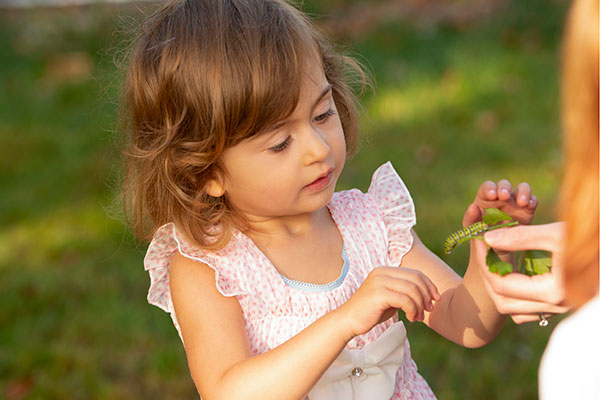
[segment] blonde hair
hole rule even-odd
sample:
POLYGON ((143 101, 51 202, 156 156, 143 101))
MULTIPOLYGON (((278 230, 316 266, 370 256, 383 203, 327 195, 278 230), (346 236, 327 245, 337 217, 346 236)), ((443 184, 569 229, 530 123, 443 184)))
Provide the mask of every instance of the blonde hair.
POLYGON ((575 1, 569 14, 563 45, 562 63, 562 102, 563 144, 565 155, 565 171, 561 190, 560 217, 567 222, 567 239, 564 259, 566 264, 564 274, 568 303, 578 306, 584 303, 598 293, 599 233, 599 156, 599 101, 598 61, 599 49, 598 0, 580 0, 575 1))
POLYGON ((178 229, 201 247, 214 249, 223 247, 229 239, 232 228, 244 227, 245 221, 231 206, 226 195, 218 198, 209 196, 204 189, 206 183, 224 172, 219 160, 225 150, 245 139, 262 133, 268 127, 290 115, 296 107, 307 66, 312 57, 319 57, 328 82, 332 85, 333 97, 341 119, 349 157, 355 149, 358 135, 357 101, 347 77, 352 76, 365 83, 365 73, 355 61, 338 53, 301 12, 281 0, 184 0, 170 2, 148 19, 131 51, 123 93, 124 120, 128 136, 124 152, 126 170, 124 186, 124 203, 127 218, 138 238, 149 239, 160 225, 173 221, 178 229))

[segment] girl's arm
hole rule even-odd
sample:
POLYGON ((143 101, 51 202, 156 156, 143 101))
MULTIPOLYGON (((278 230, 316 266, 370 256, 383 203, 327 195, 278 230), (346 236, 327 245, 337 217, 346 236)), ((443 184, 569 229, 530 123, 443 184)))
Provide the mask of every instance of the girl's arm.
POLYGON ((242 311, 236 298, 222 296, 216 288, 214 271, 204 264, 190 260, 177 253, 173 257, 170 272, 171 291, 175 310, 182 334, 191 374, 201 396, 204 400, 217 399, 301 399, 308 393, 342 350, 350 339, 369 330, 375 325, 389 318, 399 309, 403 309, 411 320, 422 320, 424 309, 432 309, 431 300, 440 298, 434 286, 424 275, 411 269, 379 268, 373 271, 349 301, 338 309, 324 316, 286 342, 262 355, 252 356, 247 339, 242 311))
POLYGON ((214 271, 208 266, 188 259, 176 253, 171 263, 170 278, 173 303, 181 330, 192 377, 203 399, 285 399, 300 399, 306 394, 342 350, 350 338, 344 335, 336 314, 332 313, 319 320, 292 340, 265 354, 252 357, 246 334, 243 315, 237 298, 221 296, 216 287, 214 271))
MULTIPOLYGON (((413 247, 404 257, 401 265, 416 268, 428 276, 439 289, 442 297, 431 313, 426 313, 424 322, 443 336, 466 347, 480 347, 490 342, 498 333, 507 317, 499 312, 494 301, 487 289, 481 271, 485 270, 485 255, 487 248, 481 240, 471 240, 471 254, 466 273, 462 279, 445 263, 425 247, 413 231, 414 243, 413 247)), ((530 224, 537 206, 537 198, 531 194, 531 187, 526 183, 518 184, 513 192, 510 181, 502 180, 497 183, 486 181, 479 188, 473 204, 467 209, 462 225, 467 226, 480 219, 484 209, 490 207, 499 208, 522 224, 530 224)), ((500 257, 511 257, 510 253, 500 257)))
MULTIPOLYGON (((480 347, 492 341, 501 329, 506 317, 498 312, 493 301, 486 290, 477 266, 470 263, 463 279, 438 257, 428 249, 424 245, 413 230, 413 237, 414 241, 412 249, 403 257, 401 266, 418 269, 430 278, 441 294, 441 298, 435 305, 433 311, 425 313, 424 322, 441 335, 454 342, 463 346, 471 348, 480 347)), ((470 251, 485 251, 485 246, 479 241, 475 240, 471 245, 475 248, 470 251)))

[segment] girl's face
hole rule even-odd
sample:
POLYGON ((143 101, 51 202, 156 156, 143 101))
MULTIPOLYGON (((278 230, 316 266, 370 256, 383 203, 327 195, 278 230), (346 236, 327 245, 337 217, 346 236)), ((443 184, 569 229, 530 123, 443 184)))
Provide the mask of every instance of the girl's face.
POLYGON ((265 133, 245 140, 225 151, 221 160, 227 173, 222 182, 210 182, 207 187, 207 192, 212 195, 225 194, 234 207, 245 215, 249 221, 258 221, 313 212, 325 206, 331 199, 336 183, 344 165, 346 154, 346 148, 343 130, 332 95, 331 86, 327 81, 320 63, 315 62, 310 65, 302 87, 298 104, 292 114, 285 120, 278 123, 265 133))

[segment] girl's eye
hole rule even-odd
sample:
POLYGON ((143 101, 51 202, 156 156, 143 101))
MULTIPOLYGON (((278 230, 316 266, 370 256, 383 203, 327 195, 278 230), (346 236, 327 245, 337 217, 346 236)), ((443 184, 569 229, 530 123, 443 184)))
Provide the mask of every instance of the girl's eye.
POLYGON ((291 141, 291 136, 288 136, 284 141, 277 145, 270 148, 268 150, 274 153, 279 153, 285 150, 289 145, 291 141))
POLYGON ((334 109, 329 109, 328 111, 322 114, 321 114, 314 118, 314 121, 318 123, 323 123, 325 122, 332 116, 336 113, 334 109))

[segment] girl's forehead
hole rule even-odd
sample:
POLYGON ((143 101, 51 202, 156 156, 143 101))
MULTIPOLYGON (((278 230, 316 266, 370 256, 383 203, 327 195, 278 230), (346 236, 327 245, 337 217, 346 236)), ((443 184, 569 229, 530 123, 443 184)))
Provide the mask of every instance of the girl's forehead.
POLYGON ((330 93, 332 88, 326 77, 323 69, 320 63, 315 62, 307 69, 304 75, 297 102, 292 112, 286 115, 281 115, 279 119, 271 125, 265 127, 260 134, 249 138, 251 142, 263 140, 267 136, 276 132, 287 125, 304 119, 307 113, 311 113, 323 100, 328 98, 328 93, 330 93))
POLYGON ((310 96, 316 92, 319 92, 329 84, 326 77, 322 61, 315 57, 311 57, 310 61, 307 62, 306 67, 306 72, 303 77, 300 95, 300 102, 304 97, 310 96))
POLYGON ((237 96, 228 96, 238 102, 231 101, 232 108, 239 110, 243 108, 244 112, 230 113, 239 117, 228 132, 233 132, 230 143, 234 144, 241 140, 260 135, 271 130, 273 126, 278 126, 284 121, 296 117, 298 112, 311 108, 328 83, 325 72, 322 50, 315 45, 297 57, 275 57, 266 61, 262 68, 251 69, 258 71, 258 76, 254 76, 250 81, 243 80, 235 81, 239 84, 234 88, 237 96))

